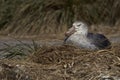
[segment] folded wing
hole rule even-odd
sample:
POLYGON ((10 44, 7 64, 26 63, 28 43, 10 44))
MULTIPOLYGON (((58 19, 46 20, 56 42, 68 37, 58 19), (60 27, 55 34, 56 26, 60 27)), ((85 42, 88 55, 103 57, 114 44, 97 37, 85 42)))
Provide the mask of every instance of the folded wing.
POLYGON ((87 37, 90 41, 92 45, 93 44, 100 49, 103 49, 111 45, 110 41, 103 35, 102 34, 98 34, 88 33, 87 37))

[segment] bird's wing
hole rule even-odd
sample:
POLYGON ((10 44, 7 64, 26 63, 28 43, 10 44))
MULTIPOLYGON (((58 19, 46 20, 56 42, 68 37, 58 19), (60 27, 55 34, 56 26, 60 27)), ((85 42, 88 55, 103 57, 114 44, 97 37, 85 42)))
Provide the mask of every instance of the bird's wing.
POLYGON ((103 35, 102 34, 98 34, 88 33, 87 37, 91 42, 93 44, 98 47, 98 48, 103 49, 109 46, 110 45, 111 45, 110 41, 103 35))
POLYGON ((64 38, 64 43, 66 43, 66 42, 69 37, 70 36, 68 36, 64 38))

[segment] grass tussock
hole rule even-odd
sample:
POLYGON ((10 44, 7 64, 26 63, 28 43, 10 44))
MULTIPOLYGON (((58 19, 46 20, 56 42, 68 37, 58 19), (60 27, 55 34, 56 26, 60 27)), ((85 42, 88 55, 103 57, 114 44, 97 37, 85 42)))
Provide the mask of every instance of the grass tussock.
POLYGON ((31 41, 31 45, 30 43, 28 44, 22 41, 18 40, 17 40, 15 44, 11 45, 10 43, 3 43, 4 45, 4 47, 0 49, 1 54, 0 55, 1 56, 3 56, 1 58, 5 59, 3 58, 12 59, 13 58, 18 59, 22 59, 26 57, 27 55, 37 51, 40 47, 39 43, 38 45, 34 40, 31 41))
POLYGON ((72 22, 76 20, 82 20, 88 23, 89 24, 103 24, 114 25, 117 23, 119 23, 120 15, 119 16, 120 10, 119 12, 120 7, 120 5, 119 7, 120 1, 118 0, 78 0, 36 0, 38 1, 29 0, 25 1, 21 0, 15 0, 11 1, 7 0, 1 0, 0 3, 0 8, 1 6, 0 13, 0 26, 1 34, 18 34, 22 35, 29 34, 40 34, 47 33, 45 34, 52 33, 60 33, 66 31, 67 28, 71 26, 72 22))

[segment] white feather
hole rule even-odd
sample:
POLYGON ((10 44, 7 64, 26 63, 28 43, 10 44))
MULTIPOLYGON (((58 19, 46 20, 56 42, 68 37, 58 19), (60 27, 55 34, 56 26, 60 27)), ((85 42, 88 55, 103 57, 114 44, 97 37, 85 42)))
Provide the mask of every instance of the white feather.
POLYGON ((87 25, 82 22, 76 22, 74 23, 73 24, 74 28, 75 27, 76 32, 71 35, 67 40, 66 43, 72 44, 82 48, 93 49, 93 50, 98 48, 94 45, 93 44, 92 45, 88 39, 87 40, 88 29, 87 25))

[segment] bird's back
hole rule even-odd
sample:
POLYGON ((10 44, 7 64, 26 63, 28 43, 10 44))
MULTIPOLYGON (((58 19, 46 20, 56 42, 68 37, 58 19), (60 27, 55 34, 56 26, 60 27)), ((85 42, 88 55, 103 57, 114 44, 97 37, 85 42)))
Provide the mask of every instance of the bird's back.
POLYGON ((102 34, 98 34, 88 33, 87 37, 91 42, 93 44, 100 49, 103 49, 111 45, 110 41, 103 35, 102 34))

